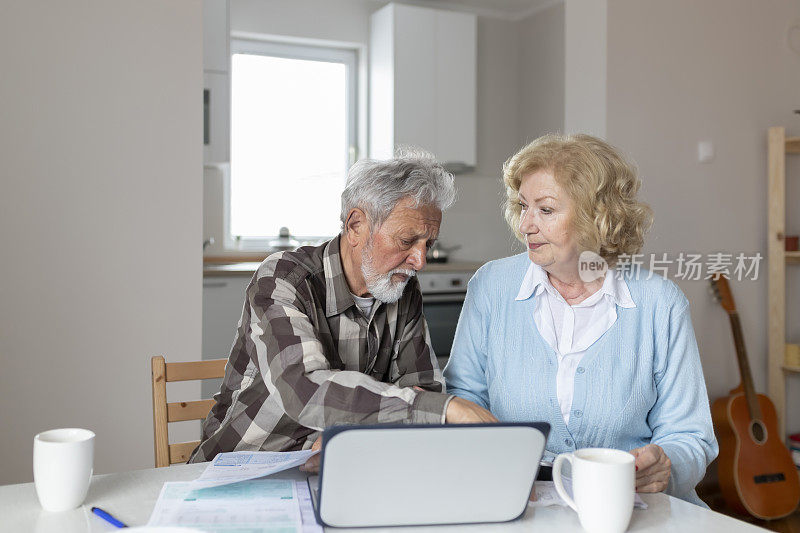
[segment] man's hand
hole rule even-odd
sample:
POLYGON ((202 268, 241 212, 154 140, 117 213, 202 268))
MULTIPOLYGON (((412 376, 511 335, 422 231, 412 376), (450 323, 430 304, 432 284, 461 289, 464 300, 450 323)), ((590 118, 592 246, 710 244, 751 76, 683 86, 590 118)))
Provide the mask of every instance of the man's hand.
POLYGON ((667 488, 671 472, 671 461, 660 446, 653 444, 648 445, 629 451, 635 456, 636 474, 636 492, 650 493, 661 492, 667 488))
MULTIPOLYGON (((299 470, 306 472, 313 473, 318 473, 319 471, 321 456, 321 454, 316 454, 308 459, 307 462, 299 467, 299 470)), ((320 435, 312 445, 311 450, 319 451, 322 446, 322 435, 320 435)))
POLYGON ((449 403, 446 412, 446 423, 454 424, 467 423, 488 423, 499 422, 492 413, 470 401, 457 397, 453 397, 449 403))

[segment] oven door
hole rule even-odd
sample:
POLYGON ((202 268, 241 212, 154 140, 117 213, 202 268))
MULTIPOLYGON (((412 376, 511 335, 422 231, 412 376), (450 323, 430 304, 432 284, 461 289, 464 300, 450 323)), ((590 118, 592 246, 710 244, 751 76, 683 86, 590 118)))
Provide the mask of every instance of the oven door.
POLYGON ((439 362, 439 367, 443 369, 449 357, 456 328, 465 297, 464 291, 454 293, 433 293, 423 294, 423 312, 427 323, 433 349, 439 362))

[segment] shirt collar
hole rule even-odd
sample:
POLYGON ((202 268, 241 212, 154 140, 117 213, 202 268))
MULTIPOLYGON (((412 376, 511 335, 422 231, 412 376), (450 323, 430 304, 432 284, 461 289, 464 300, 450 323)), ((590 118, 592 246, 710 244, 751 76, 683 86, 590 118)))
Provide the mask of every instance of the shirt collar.
POLYGON ((323 265, 326 288, 326 317, 330 317, 342 313, 347 309, 355 304, 342 267, 340 248, 340 236, 337 236, 326 244, 323 254, 323 265))
MULTIPOLYGON (((603 295, 607 295, 615 304, 623 308, 632 308, 637 307, 633 301, 627 284, 617 270, 612 269, 606 272, 603 284, 598 292, 592 295, 578 306, 591 299, 590 305, 600 299, 603 295)), ((515 299, 516 301, 525 300, 546 290, 554 295, 558 294, 550 281, 545 270, 537 264, 531 262, 515 299)))
MULTIPOLYGON (((598 292, 609 297, 613 303, 622 308, 635 308, 636 306, 632 299, 629 289, 621 273, 615 269, 609 269, 606 273, 602 287, 598 292)), ((580 304, 576 304, 580 306, 591 299, 596 295, 592 295, 580 304)), ((586 304, 591 305, 594 301, 586 304)), ((598 299, 603 296, 597 296, 598 299)))
POLYGON ((552 287, 547 276, 545 271, 539 266, 531 262, 524 277, 518 293, 515 300, 525 300, 534 295, 538 294, 549 286, 552 287))

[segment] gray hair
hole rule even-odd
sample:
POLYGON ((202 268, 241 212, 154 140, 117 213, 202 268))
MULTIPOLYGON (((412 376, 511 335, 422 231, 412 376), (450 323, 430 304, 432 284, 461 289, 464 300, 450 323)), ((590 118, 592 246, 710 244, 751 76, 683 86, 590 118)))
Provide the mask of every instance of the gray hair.
POLYGON ((445 170, 430 153, 415 149, 405 148, 399 150, 395 158, 383 161, 364 159, 358 161, 350 169, 346 185, 341 197, 341 211, 340 218, 344 229, 348 214, 352 208, 359 208, 365 211, 369 220, 371 231, 375 231, 386 220, 398 201, 408 197, 415 199, 415 206, 426 205, 433 206, 443 212, 455 202, 455 191, 453 175, 445 170))

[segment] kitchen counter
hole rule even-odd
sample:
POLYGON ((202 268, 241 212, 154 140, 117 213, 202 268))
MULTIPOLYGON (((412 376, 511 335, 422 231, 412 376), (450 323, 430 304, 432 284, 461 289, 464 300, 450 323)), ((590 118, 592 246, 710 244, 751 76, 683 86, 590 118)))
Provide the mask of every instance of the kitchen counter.
MULTIPOLYGON (((203 273, 204 277, 238 276, 252 276, 261 263, 253 261, 246 262, 237 262, 224 264, 216 263, 205 263, 203 273)), ((428 263, 422 272, 474 272, 484 263, 464 261, 453 261, 444 263, 428 263)))
POLYGON ((204 277, 235 276, 252 276, 253 274, 261 263, 259 262, 236 262, 238 263, 220 264, 204 264, 203 273, 204 277))

